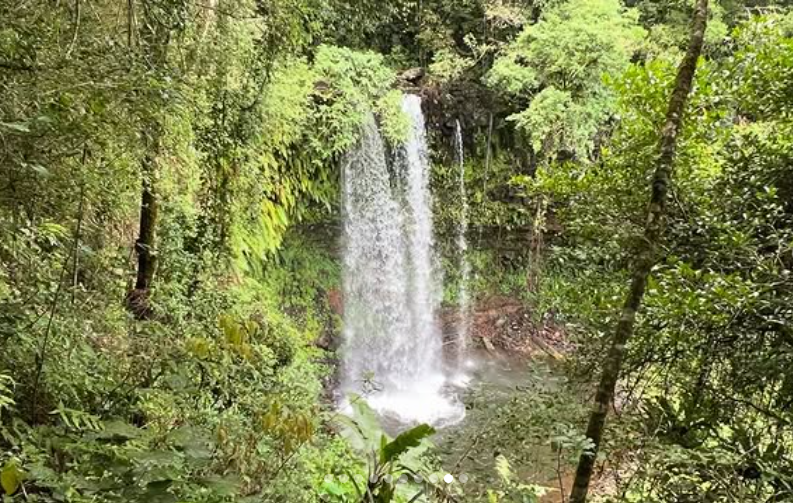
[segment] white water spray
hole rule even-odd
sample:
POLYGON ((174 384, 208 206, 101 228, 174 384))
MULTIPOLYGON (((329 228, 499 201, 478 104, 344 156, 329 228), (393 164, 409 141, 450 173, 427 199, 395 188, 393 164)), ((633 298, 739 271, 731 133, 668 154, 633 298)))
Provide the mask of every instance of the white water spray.
POLYGON ((384 145, 373 118, 367 120, 358 143, 345 157, 343 165, 344 251, 344 327, 342 392, 363 394, 370 405, 380 413, 406 423, 426 422, 437 425, 451 424, 464 416, 464 407, 449 392, 442 359, 442 336, 435 320, 440 283, 433 267, 433 224, 429 186, 429 166, 420 99, 414 96, 405 96, 402 109, 413 122, 407 142, 400 148, 395 163, 396 183, 392 185, 387 166, 384 145))

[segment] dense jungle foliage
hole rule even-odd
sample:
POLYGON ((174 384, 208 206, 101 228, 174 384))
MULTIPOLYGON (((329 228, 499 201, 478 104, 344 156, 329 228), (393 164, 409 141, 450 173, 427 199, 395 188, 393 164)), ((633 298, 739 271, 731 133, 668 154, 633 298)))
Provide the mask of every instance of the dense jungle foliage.
MULTIPOLYGON (((645 223, 668 106, 696 11, 692 2, 675 0, 126 0, 0 0, 0 483, 4 502, 510 502, 567 501, 576 464, 594 450, 585 432, 593 398, 645 238, 645 223), (423 424, 389 437, 360 396, 350 418, 336 411, 332 396, 340 318, 333 302, 341 283, 338 244, 340 157, 356 142, 363 119, 373 112, 390 145, 403 141, 408 125, 399 105, 403 91, 422 95, 432 152, 435 211, 446 284, 444 305, 455 306, 458 274, 449 237, 462 212, 452 142, 455 120, 463 124, 474 297, 510 296, 528 307, 536 324, 560 327, 573 348, 551 369, 533 367, 509 398, 483 387, 467 398, 469 417, 482 417, 483 430, 445 440, 462 447, 456 466, 434 447, 433 429, 423 424), (549 461, 559 480, 533 477, 532 466, 549 461), (515 253, 490 247, 496 236, 513 236, 515 253), (470 471, 471 482, 442 480, 461 466, 470 471)), ((785 0, 710 0, 703 46, 679 129, 662 234, 621 368, 589 492, 589 502, 793 502, 793 11, 785 0)))

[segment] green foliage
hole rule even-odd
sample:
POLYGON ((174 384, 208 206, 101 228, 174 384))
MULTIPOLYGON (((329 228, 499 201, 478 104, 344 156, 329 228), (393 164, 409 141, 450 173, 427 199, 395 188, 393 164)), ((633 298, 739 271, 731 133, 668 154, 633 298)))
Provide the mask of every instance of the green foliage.
POLYGON ((336 206, 337 198, 338 174, 335 168, 338 158, 357 138, 360 126, 369 114, 376 112, 381 119, 384 135, 394 143, 404 140, 407 133, 407 119, 401 111, 401 93, 390 89, 395 77, 394 72, 384 66, 382 57, 373 53, 357 52, 345 48, 323 45, 318 47, 311 66, 300 60, 289 60, 274 70, 262 92, 264 96, 257 105, 262 115, 256 126, 258 133, 246 148, 260 153, 248 159, 251 164, 247 177, 240 177, 240 184, 233 189, 236 195, 230 215, 241 215, 234 227, 232 248, 239 256, 239 268, 260 276, 264 260, 269 259, 278 248, 289 225, 304 218, 313 207, 319 206, 326 211, 336 206))
POLYGON ((560 150, 567 150, 585 159, 592 151, 594 135, 610 115, 613 96, 602 80, 605 74, 619 74, 626 66, 643 33, 637 24, 637 13, 624 9, 617 0, 571 0, 545 10, 537 23, 526 27, 517 39, 499 56, 487 76, 487 84, 529 102, 529 107, 510 116, 519 128, 529 133, 534 150, 545 156, 552 156, 560 150))
MULTIPOLYGON (((649 0, 636 2, 635 7, 640 14, 640 21, 648 29, 648 35, 640 50, 646 58, 678 58, 684 50, 688 35, 688 30, 694 5, 683 1, 661 2, 649 0)), ((742 9, 749 7, 742 2, 732 2, 730 0, 714 2, 709 5, 709 19, 705 34, 705 53, 717 51, 717 47, 729 34, 729 26, 734 25, 744 18, 745 12, 734 12, 733 9, 742 9)))
MULTIPOLYGON (((188 309, 179 306, 187 299, 167 299, 170 318, 128 327, 124 315, 113 320, 113 311, 104 305, 76 325, 77 307, 63 306, 50 341, 48 358, 68 353, 71 357, 59 363, 57 372, 45 367, 41 382, 40 402, 58 399, 42 424, 31 423, 18 413, 2 427, 4 446, 3 463, 15 463, 24 474, 26 492, 35 492, 39 502, 65 498, 76 501, 145 501, 187 499, 194 501, 218 501, 255 493, 266 499, 284 493, 300 502, 312 494, 299 490, 331 461, 320 456, 318 449, 331 448, 332 442, 317 431, 319 420, 316 410, 323 368, 311 362, 311 350, 304 345, 318 334, 302 332, 277 310, 275 293, 254 282, 224 290, 214 284, 196 293, 188 309)), ((3 358, 4 371, 19 377, 19 386, 29 386, 33 352, 23 343, 3 358)), ((30 406, 30 389, 21 388, 17 398, 27 411, 30 406)), ((322 327, 312 310, 302 314, 309 327, 322 327)))
POLYGON ((540 486, 525 484, 516 481, 512 468, 506 457, 500 455, 496 457, 496 472, 498 473, 503 489, 495 490, 488 490, 488 502, 493 503, 505 502, 526 503, 536 503, 540 501, 539 499, 546 494, 546 489, 540 486))
MULTIPOLYGON (((0 346, 0 484, 6 501, 135 502, 316 501, 319 493, 337 501, 412 501, 459 501, 459 490, 438 483, 396 484, 395 478, 431 474, 438 465, 430 451, 426 424, 389 438, 362 402, 353 401, 349 446, 326 427, 337 418, 322 398, 330 373, 328 355, 313 346, 331 347, 340 321, 329 305, 341 282, 334 237, 318 227, 290 234, 293 224, 332 217, 338 201, 338 159, 357 138, 361 123, 373 115, 391 145, 404 141, 408 130, 395 75, 407 66, 428 66, 422 90, 435 134, 433 180, 439 226, 446 232, 461 218, 457 167, 444 152, 450 119, 464 123, 474 291, 514 296, 532 304, 538 320, 552 317, 578 345, 570 373, 585 378, 598 368, 605 335, 611 332, 644 213, 647 186, 681 41, 691 13, 688 2, 638 1, 629 10, 615 0, 521 1, 451 1, 221 0, 204 4, 179 0, 68 2, 32 1, 0 4, 0 346), (157 260, 146 320, 136 320, 123 306, 135 277, 133 258, 139 228, 142 186, 151 187, 158 206, 155 242, 143 243, 157 260), (536 291, 527 292, 527 270, 540 259, 529 241, 551 227, 559 235, 546 250, 536 291)), ((665 259, 654 271, 627 364, 609 448, 627 501, 779 501, 793 492, 791 477, 791 264, 793 180, 793 17, 773 9, 750 19, 741 2, 722 2, 713 9, 705 51, 681 136, 665 259)), ((548 484, 590 445, 580 434, 579 390, 537 369, 516 395, 475 389, 469 398, 471 424, 489 423, 479 442, 482 453, 503 453, 467 495, 477 501, 536 501, 537 488, 522 481, 527 467, 542 467, 548 484)), ((445 254, 446 302, 454 303, 459 272, 452 252, 445 254)), ((477 434, 465 430, 448 443, 450 451, 477 434)))
POLYGON ((388 140, 391 145, 397 145, 405 142, 408 136, 410 125, 410 121, 406 114, 402 111, 402 103, 403 93, 397 90, 391 90, 384 94, 376 103, 376 111, 381 120, 380 127, 384 136, 388 140))
POLYGON ((429 70, 434 77, 442 82, 453 81, 462 77, 465 71, 472 65, 472 61, 449 49, 441 49, 435 54, 434 59, 429 68, 429 70))
MULTIPOLYGON (((791 492, 789 453, 793 441, 786 432, 790 419, 784 404, 791 400, 789 379, 780 372, 790 365, 786 299, 790 291, 788 255, 791 241, 790 166, 791 151, 788 91, 791 65, 789 19, 779 16, 753 19, 735 30, 733 51, 721 59, 702 62, 679 145, 675 184, 669 205, 669 231, 664 247, 666 258, 653 272, 628 358, 622 398, 624 414, 609 434, 613 461, 631 474, 620 490, 628 501, 766 501, 791 492)), ((637 183, 646 188, 673 70, 669 62, 661 60, 630 68, 616 84, 621 120, 605 150, 600 166, 584 169, 574 163, 558 164, 533 181, 538 190, 549 190, 566 227, 564 247, 556 248, 547 263, 552 267, 542 285, 549 305, 574 327, 580 345, 576 368, 586 375, 601 364, 601 337, 612 332, 627 280, 625 272, 641 228, 646 191, 636 191, 637 183)))
POLYGON ((323 145, 323 151, 328 157, 341 155, 357 138, 359 128, 367 115, 375 110, 374 103, 385 97, 380 106, 386 111, 383 117, 397 121, 384 129, 394 134, 404 128, 404 121, 394 110, 394 94, 387 91, 396 78, 394 72, 384 66, 383 56, 370 52, 356 52, 346 48, 323 46, 318 49, 314 65, 315 70, 322 85, 319 91, 320 104, 316 112, 316 119, 322 127, 316 131, 320 135, 314 142, 323 145))
POLYGON ((319 399, 326 371, 311 344, 321 335, 332 336, 337 327, 323 295, 338 285, 337 265, 303 250, 303 254, 282 247, 287 228, 319 207, 326 214, 336 203, 336 157, 353 141, 365 113, 377 111, 392 141, 404 134, 407 123, 399 112, 399 94, 390 90, 395 76, 378 55, 312 43, 322 30, 325 2, 257 2, 226 0, 206 6, 167 0, 122 7, 110 3, 2 6, 0 14, 10 22, 0 32, 2 173, 0 187, 0 334, 4 349, 0 362, 0 455, 6 493, 22 491, 32 501, 218 501, 248 498, 313 501, 317 476, 346 455, 342 445, 322 432, 319 399), (141 182, 153 187, 157 203, 156 241, 148 245, 157 260, 147 322, 132 321, 122 304, 134 273, 130 259, 141 208, 141 182))
MULTIPOLYGON (((322 201, 322 179, 285 161, 291 145, 303 140, 312 117, 314 70, 297 58, 260 65, 268 48, 259 44, 257 28, 202 8, 186 13, 165 4, 152 5, 160 23, 184 22, 165 45, 150 43, 150 25, 131 35, 133 50, 107 5, 92 4, 73 28, 70 7, 46 8, 34 3, 3 18, 13 20, 4 36, 2 61, 14 67, 1 77, 4 157, 0 252, 1 335, 4 350, 0 360, 0 456, 5 492, 24 494, 29 501, 223 501, 249 496, 312 501, 311 482, 344 452, 320 432, 317 409, 324 367, 313 362, 311 343, 324 323, 313 310, 303 313, 304 327, 281 313, 275 291, 248 278, 230 276, 223 264, 239 256, 273 249, 307 194, 322 201), (128 258, 139 199, 140 164, 152 146, 156 129, 160 213, 157 285, 152 295, 153 319, 143 324, 130 320, 121 303, 131 271, 128 258), (149 43, 170 63, 152 67, 149 43), (57 29, 67 26, 76 38, 61 45, 57 29), (266 246, 258 248, 245 240, 259 230, 266 246)), ((303 24, 285 19, 285 5, 272 4, 263 21, 270 35, 283 34, 278 44, 297 40, 285 32, 303 24)), ((252 4, 218 4, 218 12, 254 13, 252 4)))
POLYGON ((380 462, 383 463, 393 462, 400 456, 413 448, 418 447, 423 439, 435 433, 435 429, 428 425, 424 424, 415 427, 398 435, 395 439, 388 442, 381 446, 380 457, 380 462))
POLYGON ((445 502, 450 494, 448 490, 442 486, 432 468, 433 463, 427 452, 432 445, 427 438, 436 433, 433 427, 423 424, 410 428, 392 439, 382 429, 374 412, 361 396, 354 395, 349 398, 350 416, 338 416, 336 420, 344 437, 361 457, 362 465, 355 466, 355 472, 350 471, 340 478, 341 484, 331 479, 326 480, 323 489, 331 501, 362 501, 368 503, 408 502, 415 501, 423 494, 433 495, 434 501, 445 502))
POLYGON ((9 376, 4 374, 0 374, 0 419, 2 419, 2 414, 4 409, 8 410, 12 409, 15 404, 13 397, 13 388, 15 384, 14 380, 9 376))

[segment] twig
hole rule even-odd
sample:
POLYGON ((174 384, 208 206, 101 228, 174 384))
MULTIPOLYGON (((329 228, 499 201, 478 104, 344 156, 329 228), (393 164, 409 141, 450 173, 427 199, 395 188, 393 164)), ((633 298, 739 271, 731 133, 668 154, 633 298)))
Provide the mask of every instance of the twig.
POLYGON ((133 39, 134 17, 134 0, 127 0, 127 47, 130 48, 132 47, 133 39))
MULTIPOLYGON (((81 237, 81 233, 83 218, 84 192, 84 183, 80 190, 80 204, 78 220, 75 235, 75 242, 73 247, 74 251, 74 255, 72 277, 72 283, 71 300, 73 306, 75 302, 75 296, 77 285, 79 257, 79 242, 81 237)), ((87 155, 87 150, 84 144, 81 163, 84 167, 87 155)))
POLYGON ((477 434, 473 441, 463 453, 459 458, 455 464, 452 471, 455 471, 459 468, 463 461, 468 455, 476 446, 486 431, 488 431, 490 426, 493 420, 492 416, 488 421, 477 434))
POLYGON ((566 492, 563 481, 561 466, 561 459, 562 449, 561 444, 557 450, 557 465, 556 469, 559 485, 562 503, 566 503, 566 492))
POLYGON ((66 56, 69 57, 76 43, 78 36, 80 24, 81 14, 81 7, 80 0, 75 0, 75 24, 72 39, 70 44, 66 52, 66 56))
POLYGON ((421 495, 422 496, 425 492, 425 488, 423 488, 409 500, 408 503, 415 503, 421 495))
MULTIPOLYGON (((62 289, 69 261, 73 254, 77 243, 77 233, 73 241, 72 248, 65 258, 61 270, 56 291, 53 297, 48 320, 43 339, 40 349, 36 357, 36 370, 33 384, 32 399, 32 413, 35 415, 38 404, 38 397, 39 385, 45 362, 47 348, 49 341, 51 330, 59 299, 62 289)), ((82 219, 84 199, 81 191, 81 197, 78 212, 78 221, 77 228, 79 229, 82 219)))

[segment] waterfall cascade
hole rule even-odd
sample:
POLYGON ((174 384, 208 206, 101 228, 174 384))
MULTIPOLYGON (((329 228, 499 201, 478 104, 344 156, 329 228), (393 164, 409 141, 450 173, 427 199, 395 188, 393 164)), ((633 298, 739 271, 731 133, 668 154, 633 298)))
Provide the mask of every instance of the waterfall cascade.
POLYGON ((398 179, 404 183, 403 193, 405 213, 405 230, 408 254, 409 307, 411 318, 411 332, 417 340, 415 350, 423 355, 412 355, 422 359, 425 370, 441 368, 442 336, 436 322, 436 312, 442 295, 441 282, 434 264, 434 245, 432 203, 429 186, 430 168, 424 122, 420 97, 409 95, 404 97, 402 107, 405 114, 410 118, 411 126, 407 140, 398 153, 396 161, 398 179))
POLYGON ((403 110, 412 122, 408 139, 395 155, 393 184, 390 176, 384 144, 373 118, 368 119, 357 144, 346 156, 343 163, 344 263, 344 323, 342 392, 364 394, 369 404, 380 413, 408 423, 423 422, 440 425, 456 422, 464 416, 464 409, 449 390, 442 354, 442 336, 435 317, 440 298, 440 281, 434 266, 433 223, 429 185, 429 163, 420 98, 407 95, 403 101, 403 110))
POLYGON ((461 212, 456 231, 456 242, 459 259, 459 273, 458 300, 459 318, 457 330, 457 349, 458 365, 462 366, 466 360, 469 337, 470 323, 470 296, 468 288, 470 280, 471 269, 468 259, 468 246, 467 237, 469 213, 465 183, 465 172, 462 128, 458 119, 455 124, 455 138, 456 158, 458 165, 458 178, 461 212))

